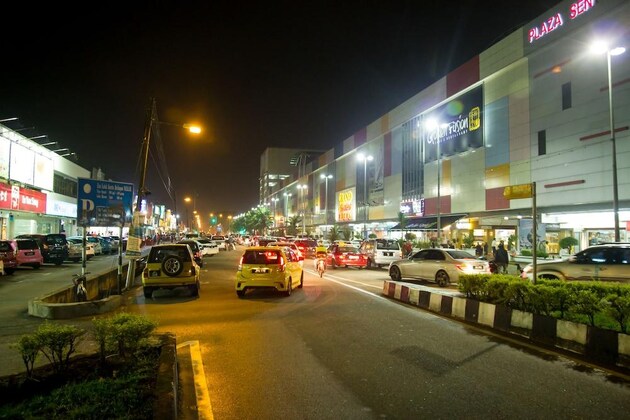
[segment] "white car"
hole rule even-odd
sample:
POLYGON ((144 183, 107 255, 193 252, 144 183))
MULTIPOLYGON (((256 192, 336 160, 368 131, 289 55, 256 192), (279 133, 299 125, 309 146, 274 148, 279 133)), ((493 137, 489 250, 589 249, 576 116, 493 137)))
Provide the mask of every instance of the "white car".
MULTIPOLYGON (((82 238, 80 237, 68 237, 67 240, 69 247, 78 248, 82 255, 82 238)), ((94 244, 86 241, 86 258, 89 259, 95 255, 95 251, 94 244)))
POLYGON ((202 251, 202 255, 204 256, 208 255, 209 256, 213 256, 219 253, 219 248, 216 242, 208 238, 199 238, 195 240, 200 244, 202 251))
POLYGON ((295 254, 299 257, 299 263, 302 267, 303 266, 304 256, 295 243, 291 242, 271 242, 266 245, 268 246, 287 247, 293 250, 295 254))
POLYGON ((226 243, 226 237, 222 235, 213 235, 211 238, 213 241, 217 243, 219 250, 223 250, 223 251, 227 250, 226 243))

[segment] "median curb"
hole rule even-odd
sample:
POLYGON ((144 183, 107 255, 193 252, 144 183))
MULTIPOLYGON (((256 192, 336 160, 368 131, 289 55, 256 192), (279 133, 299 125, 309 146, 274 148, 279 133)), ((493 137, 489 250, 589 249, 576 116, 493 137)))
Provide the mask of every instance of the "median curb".
POLYGON ((449 317, 494 330, 504 334, 522 339, 524 338, 541 345, 576 354, 587 360, 607 367, 625 370, 630 369, 630 335, 546 316, 516 310, 503 305, 497 305, 466 298, 462 295, 458 296, 451 296, 407 283, 384 280, 382 293, 387 297, 449 317))

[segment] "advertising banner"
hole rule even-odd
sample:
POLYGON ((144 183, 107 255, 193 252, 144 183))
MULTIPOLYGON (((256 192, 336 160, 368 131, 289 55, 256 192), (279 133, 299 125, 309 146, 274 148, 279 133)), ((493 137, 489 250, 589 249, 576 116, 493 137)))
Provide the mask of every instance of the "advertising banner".
MULTIPOLYGON (((519 241, 519 248, 531 250, 533 247, 533 219, 520 219, 519 222, 519 233, 518 237, 519 241)), ((546 251, 546 226, 542 223, 537 223, 537 235, 538 251, 546 251)))
POLYGON ((16 180, 25 184, 34 185, 34 167, 35 153, 31 150, 23 146, 16 143, 11 144, 11 150, 10 179, 16 180))
POLYGON ((437 160, 437 144, 439 139, 441 157, 455 155, 473 149, 482 147, 484 143, 483 132, 483 87, 479 86, 423 116, 423 122, 434 120, 438 125, 433 129, 423 126, 424 159, 425 163, 437 160))
POLYGON ((82 178, 78 178, 78 188, 77 209, 78 221, 80 225, 89 226, 109 227, 118 226, 131 221, 133 194, 133 184, 89 179, 82 178))
POLYGON ((336 221, 341 222, 356 221, 356 200, 355 187, 343 190, 337 193, 336 202, 336 221))
POLYGON ((11 144, 10 140, 0 136, 0 177, 5 179, 9 179, 9 166, 10 148, 11 144))
POLYGON ((46 194, 41 192, 20 187, 15 185, 13 186, 6 184, 0 182, 0 208, 10 210, 22 211, 46 214, 46 194))
POLYGON ((49 158, 39 154, 35 154, 34 179, 34 183, 33 183, 36 187, 50 191, 53 191, 53 184, 54 176, 53 161, 49 158))

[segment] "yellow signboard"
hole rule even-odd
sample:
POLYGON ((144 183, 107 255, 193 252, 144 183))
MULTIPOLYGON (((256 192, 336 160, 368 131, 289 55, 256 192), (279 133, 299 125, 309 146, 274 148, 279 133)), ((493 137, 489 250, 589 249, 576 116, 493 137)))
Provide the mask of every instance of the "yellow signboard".
POLYGON ((504 188, 503 196, 509 200, 513 199, 517 199, 532 198, 532 184, 530 183, 528 184, 521 184, 508 186, 504 188))

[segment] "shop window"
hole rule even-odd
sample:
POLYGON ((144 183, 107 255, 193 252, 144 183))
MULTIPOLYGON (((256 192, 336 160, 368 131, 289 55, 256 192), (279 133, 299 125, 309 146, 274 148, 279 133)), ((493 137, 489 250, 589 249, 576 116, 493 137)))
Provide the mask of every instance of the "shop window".
POLYGON ((562 110, 564 110, 568 109, 572 107, 571 83, 569 82, 562 85, 562 110))
POLYGON ((541 156, 546 154, 546 130, 543 130, 538 132, 538 155, 541 156))

